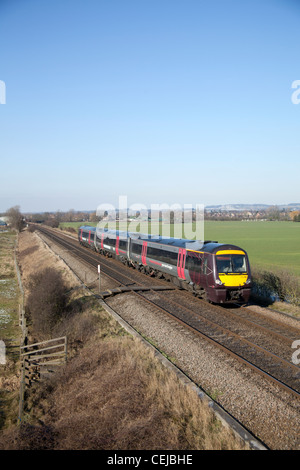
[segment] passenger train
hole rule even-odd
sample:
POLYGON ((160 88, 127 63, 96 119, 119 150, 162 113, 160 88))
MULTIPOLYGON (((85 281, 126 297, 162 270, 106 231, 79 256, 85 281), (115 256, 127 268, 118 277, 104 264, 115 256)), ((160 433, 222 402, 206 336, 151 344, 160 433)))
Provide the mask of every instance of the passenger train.
POLYGON ((146 274, 172 281, 176 285, 191 291, 196 296, 217 304, 221 304, 233 302, 243 304, 248 302, 251 290, 251 277, 249 260, 246 252, 237 246, 210 241, 203 242, 192 240, 181 239, 104 229, 88 226, 81 226, 78 231, 78 239, 81 245, 91 248, 99 253, 118 259, 128 266, 133 267, 146 274))

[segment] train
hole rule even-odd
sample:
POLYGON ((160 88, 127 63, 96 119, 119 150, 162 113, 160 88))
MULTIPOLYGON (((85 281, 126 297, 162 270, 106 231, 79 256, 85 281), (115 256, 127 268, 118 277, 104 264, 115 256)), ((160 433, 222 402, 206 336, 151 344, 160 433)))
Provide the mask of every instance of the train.
POLYGON ((118 259, 124 264, 151 276, 171 281, 177 286, 192 292, 195 296, 216 304, 225 304, 230 303, 247 304, 251 293, 251 276, 249 259, 245 250, 235 245, 220 243, 216 241, 204 241, 190 240, 106 229, 102 229, 90 226, 81 226, 78 230, 78 240, 81 245, 88 247, 101 254, 118 259))

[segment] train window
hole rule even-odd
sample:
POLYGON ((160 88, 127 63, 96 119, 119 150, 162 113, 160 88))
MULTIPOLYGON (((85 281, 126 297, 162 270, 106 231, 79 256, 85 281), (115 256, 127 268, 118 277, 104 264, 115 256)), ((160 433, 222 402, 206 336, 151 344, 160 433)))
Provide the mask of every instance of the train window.
POLYGON ((207 272, 207 264, 208 260, 209 259, 205 258, 203 264, 203 274, 205 274, 206 276, 207 272))
POLYGON ((120 239, 119 242, 119 248, 122 249, 126 250, 127 248, 127 240, 120 239))
POLYGON ((247 272, 246 261, 246 259, 244 255, 240 255, 228 254, 229 255, 218 256, 216 257, 217 261, 217 269, 218 273, 240 273, 247 272))
POLYGON ((173 251, 165 251, 168 262, 167 260, 166 262, 175 266, 177 265, 178 253, 173 251))
POLYGON ((147 257, 157 260, 160 260, 160 250, 154 247, 147 246, 147 257))
POLYGON ((107 237, 105 239, 104 237, 103 243, 109 246, 115 246, 116 242, 116 239, 111 238, 107 237))
POLYGON ((177 258, 178 256, 177 252, 166 250, 149 246, 147 248, 147 257, 163 262, 169 264, 176 266, 177 262, 177 258))
POLYGON ((246 272, 247 272, 246 261, 246 257, 243 255, 232 255, 232 260, 233 272, 237 273, 246 272))
POLYGON ((132 246, 132 253, 136 255, 140 255, 142 251, 142 245, 140 244, 134 243, 133 241, 132 246))
POLYGON ((202 262, 202 261, 199 254, 197 253, 188 252, 187 254, 186 261, 186 269, 187 269, 194 272, 199 273, 201 272, 202 262))

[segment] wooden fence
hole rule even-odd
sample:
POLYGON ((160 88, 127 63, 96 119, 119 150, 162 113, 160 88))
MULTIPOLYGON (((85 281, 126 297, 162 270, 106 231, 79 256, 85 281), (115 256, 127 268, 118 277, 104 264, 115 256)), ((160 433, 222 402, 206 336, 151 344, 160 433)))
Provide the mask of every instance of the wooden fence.
POLYGON ((22 421, 24 405, 25 388, 29 386, 34 382, 52 372, 55 366, 63 365, 67 359, 67 337, 61 337, 32 344, 25 344, 20 348, 21 368, 21 376, 20 397, 18 423, 22 421))

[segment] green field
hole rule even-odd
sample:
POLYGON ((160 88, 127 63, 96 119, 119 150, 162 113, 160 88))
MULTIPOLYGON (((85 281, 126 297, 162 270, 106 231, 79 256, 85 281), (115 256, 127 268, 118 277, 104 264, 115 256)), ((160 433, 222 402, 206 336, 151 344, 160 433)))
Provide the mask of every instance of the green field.
POLYGON ((274 271, 283 269, 288 270, 300 277, 300 223, 288 222, 253 221, 223 222, 206 221, 205 224, 205 239, 214 239, 220 242, 229 242, 240 246, 247 251, 252 266, 274 271))
MULTIPOLYGON (((247 251, 252 266, 268 270, 277 271, 283 269, 288 270, 300 277, 300 223, 288 222, 252 221, 206 221, 204 227, 204 238, 207 240, 215 240, 222 242, 236 244, 247 251)), ((97 225, 87 222, 76 222, 72 223, 64 223, 60 226, 72 226, 77 229, 81 225, 97 225)), ((153 223, 151 227, 151 233, 161 233, 161 227, 159 223, 153 223)), ((142 223, 140 231, 144 233, 147 232, 147 223, 142 223)))

